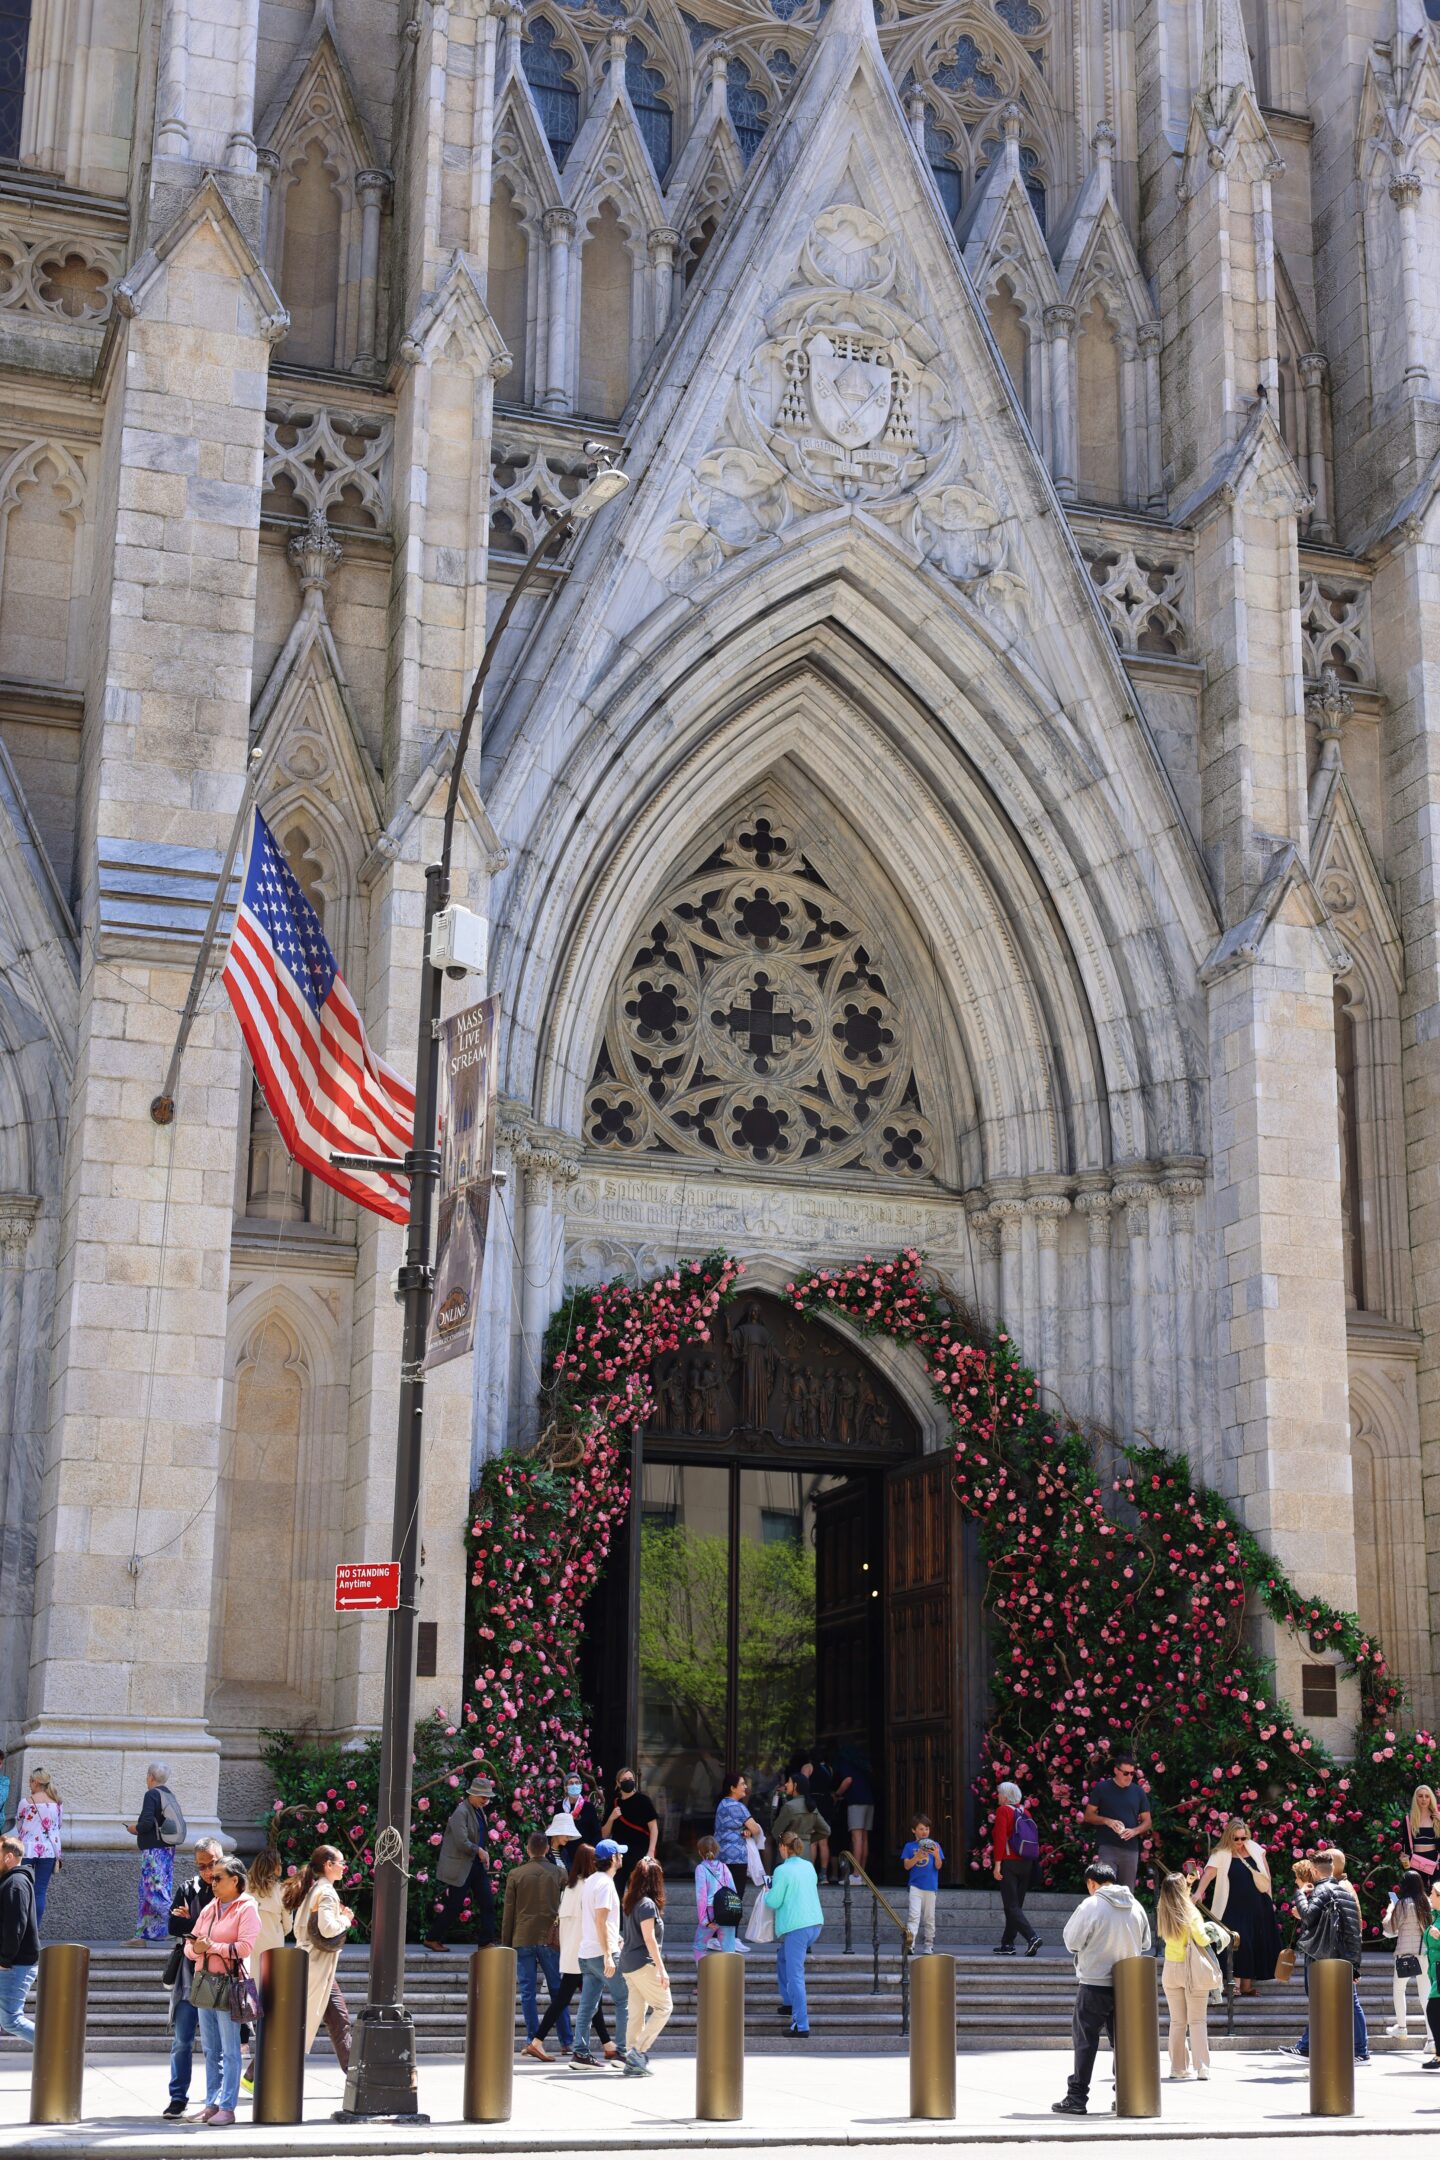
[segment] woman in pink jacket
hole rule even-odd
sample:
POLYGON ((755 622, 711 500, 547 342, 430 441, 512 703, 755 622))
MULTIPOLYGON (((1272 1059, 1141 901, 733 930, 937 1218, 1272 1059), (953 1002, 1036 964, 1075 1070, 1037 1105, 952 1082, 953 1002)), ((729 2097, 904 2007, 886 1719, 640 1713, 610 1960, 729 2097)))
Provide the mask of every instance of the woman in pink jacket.
MULTIPOLYGON (((191 1998, 194 2002, 197 1975, 246 1972, 260 1932, 261 1918, 257 1902, 247 1894, 246 1868, 231 1857, 219 1862, 213 1876, 213 1902, 202 1909, 184 1945, 186 1958, 192 1961, 191 1998)), ((186 2118, 221 2126, 234 2124, 241 2069, 240 2025, 230 2016, 228 2003, 213 2009, 200 2002, 197 2007, 206 2065, 206 2105, 186 2118)))

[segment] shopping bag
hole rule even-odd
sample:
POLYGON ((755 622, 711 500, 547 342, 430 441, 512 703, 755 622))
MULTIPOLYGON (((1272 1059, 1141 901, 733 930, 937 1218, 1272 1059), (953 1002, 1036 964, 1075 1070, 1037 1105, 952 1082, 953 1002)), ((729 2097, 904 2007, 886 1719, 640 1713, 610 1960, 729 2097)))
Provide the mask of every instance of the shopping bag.
POLYGON ((759 1841, 748 1837, 745 1841, 746 1853, 746 1868, 749 1882, 757 1887, 763 1887, 768 1881, 759 1841))
POLYGON ((755 1901, 743 1930, 747 1941, 758 1944, 769 1944, 775 1940, 774 1914, 762 1895, 755 1901))

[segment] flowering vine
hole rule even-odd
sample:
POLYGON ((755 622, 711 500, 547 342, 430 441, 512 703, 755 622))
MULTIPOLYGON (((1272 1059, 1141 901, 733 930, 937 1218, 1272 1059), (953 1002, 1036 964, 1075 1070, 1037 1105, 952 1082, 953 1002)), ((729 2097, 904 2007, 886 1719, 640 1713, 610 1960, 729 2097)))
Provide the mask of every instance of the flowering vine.
MULTIPOLYGON (((982 1834, 1000 1777, 1015 1777, 1038 1808, 1047 1879, 1075 1883, 1091 1844, 1081 1825, 1085 1795, 1111 1746, 1123 1740, 1141 1757, 1162 1858, 1204 1857, 1227 1816, 1242 1812, 1276 1865, 1323 1840, 1342 1844, 1361 1887, 1389 1888, 1403 1850, 1398 1827, 1414 1783, 1440 1780, 1435 1741, 1398 1728, 1402 1697, 1379 1646, 1350 1614, 1303 1595, 1217 1496, 1196 1486, 1185 1461, 1149 1444, 1123 1450, 1106 1487, 1092 1441, 1049 1405, 1007 1333, 987 1337, 909 1251, 810 1274, 786 1286, 793 1306, 914 1347, 952 1424, 956 1503, 979 1524, 995 1653, 990 1712, 976 1794, 982 1834), (1257 1608, 1359 1677, 1363 1725, 1354 1761, 1336 1759, 1275 1695, 1272 1671, 1246 1638, 1246 1610, 1257 1608)), ((576 1655, 586 1604, 629 1503, 629 1435, 653 1413, 651 1371, 662 1354, 706 1339, 742 1269, 718 1253, 637 1287, 615 1282, 572 1292, 546 1333, 541 1444, 487 1462, 475 1495, 470 1531, 470 1692, 455 1724, 439 1712, 417 1729, 417 1801, 411 1827, 412 1916, 422 1931, 435 1897, 434 1861, 448 1809, 478 1763, 495 1779, 491 1843, 500 1868, 522 1856, 524 1834, 549 1818, 569 1769, 593 1775, 576 1655)), ((309 1750, 275 1735, 270 1758, 293 1851, 348 1817, 360 1917, 376 1784, 376 1751, 309 1750)))

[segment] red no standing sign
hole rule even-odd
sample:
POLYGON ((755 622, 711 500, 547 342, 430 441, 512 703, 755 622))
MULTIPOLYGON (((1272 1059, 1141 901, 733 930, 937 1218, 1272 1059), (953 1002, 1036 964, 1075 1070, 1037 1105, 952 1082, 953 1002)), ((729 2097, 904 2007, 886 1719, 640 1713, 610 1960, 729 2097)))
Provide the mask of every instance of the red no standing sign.
POLYGON ((335 1609, 337 1613, 357 1611, 385 1611, 398 1609, 400 1570, 398 1562, 383 1563, 337 1563, 335 1589, 335 1609))

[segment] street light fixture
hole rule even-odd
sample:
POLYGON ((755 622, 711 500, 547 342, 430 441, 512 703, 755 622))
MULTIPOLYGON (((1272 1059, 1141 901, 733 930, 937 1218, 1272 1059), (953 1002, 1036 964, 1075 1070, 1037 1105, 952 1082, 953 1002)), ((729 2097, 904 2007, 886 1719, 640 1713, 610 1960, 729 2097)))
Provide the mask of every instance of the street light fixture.
POLYGON ((404 1307, 392 1546, 400 1571, 399 1606, 389 1615, 368 1995, 355 2023, 354 2045, 339 2119, 422 2119, 418 2112, 414 2024, 403 1997, 415 1707, 417 1610, 425 1360, 433 1289, 432 1220, 441 1159, 436 1143, 441 973, 431 963, 431 932, 436 917, 449 903, 453 831, 465 760, 487 674, 525 588, 553 543, 621 495, 630 482, 607 446, 586 442, 593 469, 576 498, 548 516, 544 532, 520 571, 487 642, 462 715, 449 779, 440 861, 427 867, 416 1067, 416 1107, 411 1149, 399 1163, 365 1159, 365 1166, 403 1171, 411 1182, 405 1263, 396 1282, 404 1307))

